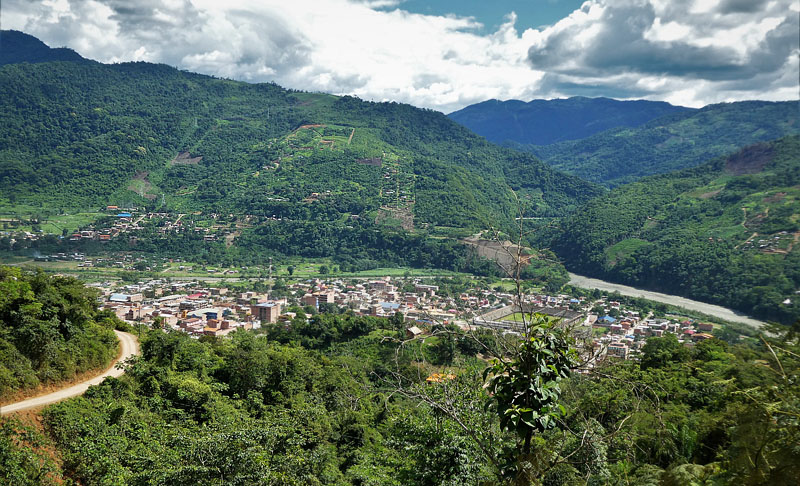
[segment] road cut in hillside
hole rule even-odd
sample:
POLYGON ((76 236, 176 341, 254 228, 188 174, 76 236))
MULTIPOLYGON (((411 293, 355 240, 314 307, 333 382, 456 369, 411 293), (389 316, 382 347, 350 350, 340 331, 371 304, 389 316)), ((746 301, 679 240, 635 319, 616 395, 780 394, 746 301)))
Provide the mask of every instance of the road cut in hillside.
POLYGON ((15 412, 38 408, 70 398, 81 395, 91 386, 99 384, 107 377, 117 377, 123 374, 124 370, 116 368, 116 364, 124 361, 130 357, 140 353, 138 339, 134 335, 116 330, 115 332, 121 344, 121 354, 118 360, 114 361, 110 367, 101 374, 93 378, 78 384, 50 393, 3 406, 0 410, 1 415, 6 415, 15 412))

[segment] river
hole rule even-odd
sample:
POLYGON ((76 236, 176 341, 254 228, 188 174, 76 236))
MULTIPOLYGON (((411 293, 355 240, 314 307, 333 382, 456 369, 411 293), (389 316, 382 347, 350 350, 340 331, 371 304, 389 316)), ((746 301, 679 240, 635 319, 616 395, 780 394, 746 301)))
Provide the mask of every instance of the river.
POLYGON ((589 289, 597 289, 610 292, 618 291, 622 295, 638 297, 681 307, 690 310, 717 317, 728 321, 741 323, 759 329, 767 323, 752 318, 736 311, 716 305, 693 300, 683 297, 634 288, 629 286, 604 281, 575 274, 569 273, 570 279, 569 284, 578 287, 589 289))

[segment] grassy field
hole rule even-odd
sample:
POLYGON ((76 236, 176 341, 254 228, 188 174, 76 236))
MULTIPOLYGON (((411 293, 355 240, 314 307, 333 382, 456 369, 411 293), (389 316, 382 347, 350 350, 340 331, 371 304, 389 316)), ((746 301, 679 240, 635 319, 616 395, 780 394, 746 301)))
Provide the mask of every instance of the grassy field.
MULTIPOLYGON (((391 268, 381 268, 356 272, 340 272, 337 265, 325 260, 319 261, 299 261, 273 266, 273 276, 291 280, 300 280, 308 278, 345 278, 420 277, 455 276, 471 276, 467 274, 438 269, 418 269, 405 267, 391 268), (323 265, 328 268, 328 273, 321 273, 323 265), (290 265, 295 267, 291 276, 288 270, 290 265)), ((244 270, 239 267, 223 267, 182 262, 172 262, 149 273, 157 277, 186 279, 192 278, 265 279, 268 274, 268 267, 249 267, 244 270)), ((37 261, 24 257, 9 256, 0 259, 0 263, 38 267, 52 273, 67 273, 94 278, 110 277, 117 278, 129 271, 118 267, 79 267, 80 261, 37 261)))
POLYGON ((638 249, 651 244, 647 241, 635 238, 630 238, 621 241, 614 245, 606 249, 606 259, 612 266, 638 249))
POLYGON ((517 288, 515 281, 511 279, 502 279, 492 283, 491 286, 494 289, 500 287, 506 292, 515 292, 517 288))
POLYGON ((33 232, 35 226, 28 221, 40 217, 43 222, 39 224, 39 228, 45 233, 61 235, 65 231, 70 233, 95 221, 105 213, 97 212, 79 212, 54 215, 49 215, 40 208, 25 206, 0 206, 0 222, 3 229, 9 230, 33 232))
POLYGON ((372 276, 379 277, 385 276, 396 277, 402 277, 407 276, 411 277, 420 276, 469 276, 469 274, 455 272, 453 271, 437 269, 418 269, 403 267, 397 268, 379 268, 377 269, 351 273, 342 273, 341 275, 364 277, 368 277, 372 276))

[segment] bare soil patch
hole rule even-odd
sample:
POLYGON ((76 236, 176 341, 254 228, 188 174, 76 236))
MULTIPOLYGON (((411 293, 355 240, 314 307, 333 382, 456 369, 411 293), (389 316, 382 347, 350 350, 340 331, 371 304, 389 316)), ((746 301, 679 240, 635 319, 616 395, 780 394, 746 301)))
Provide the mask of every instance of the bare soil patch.
POLYGON ((226 247, 230 247, 233 245, 235 238, 241 235, 241 231, 237 230, 225 236, 224 240, 225 242, 226 247))
POLYGON ((391 219, 394 219, 399 221, 402 228, 407 231, 414 231, 414 218, 412 209, 405 209, 382 207, 381 206, 375 219, 375 224, 382 224, 391 219))
POLYGON ((780 202, 784 199, 787 194, 786 192, 779 192, 771 196, 763 198, 763 202, 766 203, 776 203, 780 202))
POLYGON ((148 179, 148 172, 146 171, 136 173, 131 183, 128 187, 128 189, 140 195, 140 196, 149 200, 153 200, 157 198, 157 194, 149 194, 152 187, 151 183, 148 179), (140 181, 142 183, 137 185, 136 181, 140 181))
POLYGON ((527 248, 518 246, 510 241, 502 241, 479 239, 472 237, 461 241, 474 248, 479 256, 483 257, 496 262, 507 274, 512 275, 514 274, 518 258, 522 268, 528 265, 533 256, 527 248))
POLYGON ((371 158, 367 158, 357 159, 357 162, 360 164, 375 166, 380 167, 382 166, 382 158, 378 157, 375 157, 371 158))
POLYGON ((702 199, 709 199, 715 196, 722 191, 719 189, 717 190, 712 191, 699 195, 698 197, 702 199))
POLYGON ((730 173, 735 175, 754 174, 762 171, 765 166, 774 159, 774 151, 770 145, 765 143, 759 143, 754 145, 747 147, 732 155, 727 159, 725 169, 730 173))
POLYGON ((195 165, 199 163, 203 158, 203 156, 192 157, 189 151, 182 151, 177 155, 170 161, 170 165, 195 165))
MULTIPOLYGON (((32 444, 24 440, 20 440, 18 445, 23 446, 32 447, 37 455, 42 454, 50 458, 53 462, 55 466, 55 470, 46 473, 46 480, 44 484, 64 484, 63 471, 63 459, 52 441, 44 424, 43 419, 38 410, 27 410, 14 413, 14 416, 23 426, 30 427, 34 429, 46 439, 42 443, 36 444, 32 444)), ((1 417, 0 420, 8 420, 1 417)))
POLYGON ((308 129, 315 128, 324 127, 327 125, 321 124, 305 124, 307 125, 302 125, 295 129, 295 132, 302 129, 308 129))

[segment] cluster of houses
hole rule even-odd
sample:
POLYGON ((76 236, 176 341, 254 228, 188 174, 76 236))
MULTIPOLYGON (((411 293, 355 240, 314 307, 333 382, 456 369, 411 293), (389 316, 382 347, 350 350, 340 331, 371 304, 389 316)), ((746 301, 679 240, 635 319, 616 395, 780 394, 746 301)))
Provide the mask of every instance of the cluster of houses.
POLYGON ((602 306, 607 309, 615 311, 616 318, 610 315, 587 314, 587 323, 594 328, 601 330, 602 334, 595 340, 595 346, 603 348, 607 355, 623 359, 627 359, 639 353, 649 337, 662 337, 667 334, 674 334, 685 346, 691 346, 700 341, 713 338, 714 324, 686 318, 653 318, 649 316, 641 317, 637 311, 625 309, 619 302, 613 301, 608 302, 600 301, 592 304, 602 306))
POLYGON ((330 305, 349 309, 358 314, 379 317, 390 317, 399 313, 405 318, 409 339, 424 334, 432 323, 453 323, 466 329, 476 326, 491 327, 506 332, 516 332, 514 321, 502 317, 517 312, 540 312, 559 317, 592 337, 594 349, 601 356, 628 359, 636 356, 648 338, 673 333, 687 346, 711 337, 715 325, 684 318, 656 318, 645 316, 614 301, 578 298, 568 295, 523 295, 520 308, 513 294, 496 289, 475 288, 456 295, 439 295, 439 287, 418 279, 412 282, 387 277, 380 279, 334 279, 330 280, 312 279, 289 284, 281 293, 281 298, 272 298, 269 292, 231 292, 227 288, 210 286, 195 282, 170 282, 158 280, 115 288, 109 285, 97 284, 104 293, 102 306, 126 321, 142 322, 182 331, 195 336, 223 336, 237 329, 257 329, 268 323, 289 322, 297 315, 286 310, 294 306, 317 311, 326 311, 330 305), (601 308, 608 312, 601 315, 591 312, 601 308))
POLYGON ((109 227, 101 229, 95 229, 91 227, 81 230, 76 231, 68 237, 70 241, 91 240, 98 240, 102 242, 106 242, 124 232, 140 230, 141 228, 137 225, 138 221, 133 222, 133 213, 139 208, 132 208, 124 209, 114 205, 110 205, 105 208, 107 213, 115 218, 113 224, 109 227))
POLYGON ((381 193, 383 197, 382 205, 393 207, 402 208, 414 203, 413 188, 413 176, 400 168, 398 164, 390 164, 385 166, 382 175, 383 181, 381 193))
POLYGON ((138 285, 130 285, 111 291, 106 287, 103 298, 102 309, 113 311, 119 318, 131 322, 143 322, 155 326, 180 330, 194 336, 206 335, 221 336, 239 328, 248 329, 257 329, 265 322, 277 322, 286 304, 286 300, 271 300, 265 295, 254 292, 247 292, 231 295, 226 288, 204 287, 189 283, 169 283, 156 280, 138 285))
POLYGON ((791 233, 787 231, 782 231, 772 235, 754 235, 739 246, 744 250, 758 250, 767 253, 780 253, 785 252, 793 246, 795 237, 795 233, 791 233))
MULTIPOLYGON (((215 241, 230 235, 234 230, 214 225, 208 226, 197 225, 191 217, 187 218, 185 213, 148 212, 137 215, 131 212, 123 211, 114 215, 114 220, 111 226, 97 230, 90 229, 74 233, 70 238, 71 240, 86 238, 98 239, 102 241, 107 241, 125 235, 134 243, 136 239, 136 232, 142 230, 141 222, 154 222, 159 234, 164 235, 191 232, 203 236, 204 241, 215 241)), ((247 225, 253 216, 247 215, 242 218, 243 225, 247 225)), ((221 215, 214 213, 207 215, 212 222, 221 215)), ((231 219, 235 215, 229 215, 231 219)), ((109 209, 115 206, 108 206, 109 209)))
POLYGON ((193 282, 168 282, 164 280, 152 280, 141 284, 116 287, 104 284, 94 284, 103 291, 102 308, 111 310, 122 320, 167 326, 194 335, 224 335, 238 328, 257 329, 263 324, 292 320, 296 315, 285 310, 292 304, 317 311, 330 304, 351 309, 358 314, 379 317, 390 317, 399 312, 410 322, 454 321, 461 312, 455 308, 443 309, 456 304, 453 299, 437 299, 438 286, 415 283, 414 292, 401 292, 389 278, 362 282, 355 281, 347 283, 343 281, 324 282, 320 279, 290 284, 287 289, 287 297, 273 299, 266 293, 249 292, 232 293, 226 288, 208 286, 193 282))
POLYGON ((109 241, 122 235, 126 235, 135 241, 135 233, 144 229, 140 224, 144 221, 160 220, 158 230, 161 234, 176 233, 180 233, 186 230, 186 225, 180 220, 186 215, 182 214, 175 215, 168 213, 149 212, 138 215, 134 214, 133 210, 124 210, 116 212, 116 206, 108 206, 108 210, 115 212, 113 223, 108 227, 96 230, 85 230, 77 232, 70 237, 71 240, 86 238, 97 239, 101 241, 109 241))

